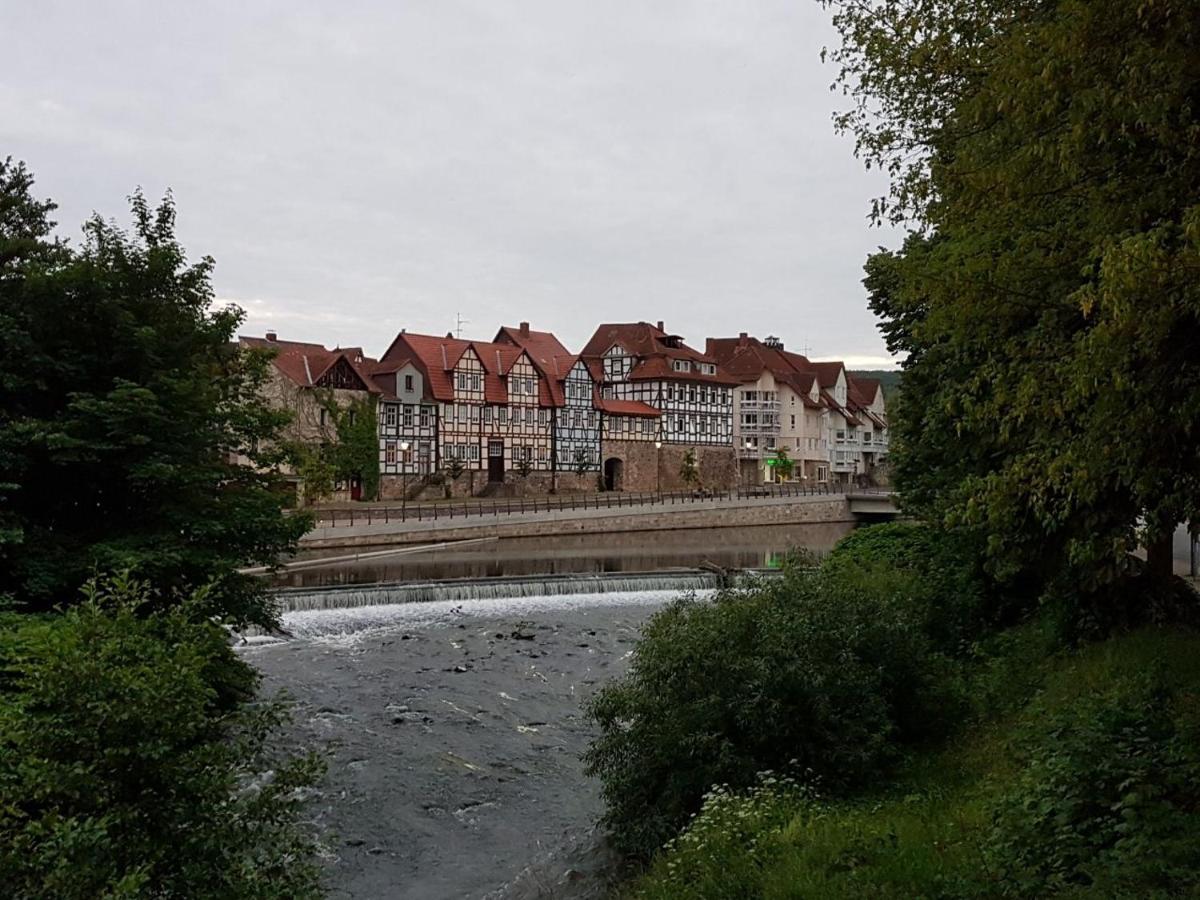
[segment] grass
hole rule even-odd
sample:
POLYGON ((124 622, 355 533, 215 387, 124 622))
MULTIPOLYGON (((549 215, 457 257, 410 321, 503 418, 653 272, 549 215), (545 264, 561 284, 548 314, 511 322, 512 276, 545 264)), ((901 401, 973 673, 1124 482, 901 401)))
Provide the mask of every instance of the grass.
MULTIPOLYGON (((987 850, 998 802, 1021 783, 1024 763, 1014 739, 1102 694, 1112 686, 1154 672, 1171 689, 1174 707, 1194 706, 1200 694, 1200 634, 1184 629, 1143 629, 1068 653, 1049 653, 1041 632, 1029 626, 1003 635, 990 654, 980 658, 973 692, 979 699, 978 720, 950 745, 914 754, 894 780, 871 795, 848 801, 826 802, 802 790, 770 788, 741 796, 717 795, 690 828, 657 857, 646 874, 632 885, 627 896, 655 900, 747 898, 978 897, 1042 894, 1010 882, 987 850)), ((1092 885, 1055 884, 1058 893, 1075 897, 1181 895, 1152 889, 1115 893, 1092 885)), ((1127 872, 1116 879, 1128 885, 1127 872)))

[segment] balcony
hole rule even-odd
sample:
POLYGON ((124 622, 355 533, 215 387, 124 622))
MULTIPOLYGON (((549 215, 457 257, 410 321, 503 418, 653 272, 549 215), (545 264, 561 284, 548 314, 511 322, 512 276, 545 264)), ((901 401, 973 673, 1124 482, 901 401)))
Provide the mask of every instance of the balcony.
POLYGON ((778 413, 780 409, 780 402, 777 400, 766 401, 762 400, 741 400, 739 404, 739 410, 746 412, 755 412, 778 413))

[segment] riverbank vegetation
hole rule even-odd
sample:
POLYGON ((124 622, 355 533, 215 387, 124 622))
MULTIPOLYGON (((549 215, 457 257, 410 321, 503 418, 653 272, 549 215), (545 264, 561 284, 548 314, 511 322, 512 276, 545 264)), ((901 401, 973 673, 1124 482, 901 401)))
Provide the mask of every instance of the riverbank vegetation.
POLYGON ((284 419, 260 401, 268 357, 238 351, 232 341, 242 313, 213 302, 210 258, 189 264, 174 235, 174 208, 169 199, 155 209, 135 194, 131 233, 97 216, 86 224, 79 249, 51 236, 53 203, 33 199, 31 173, 11 160, 0 162, 0 882, 13 898, 306 897, 318 894, 317 839, 302 823, 300 805, 321 774, 321 760, 274 748, 286 712, 281 702, 256 696, 257 674, 234 653, 226 625, 272 625, 277 617, 258 581, 237 571, 242 565, 273 563, 308 528, 305 517, 282 515, 275 450, 284 419))
POLYGON ((615 842, 649 867, 627 892, 645 898, 1180 896, 1200 891, 1200 640, 1197 593, 1171 573, 1171 536, 1179 522, 1200 523, 1200 125, 1199 7, 1179 0, 828 1, 843 43, 830 54, 851 107, 835 121, 856 138, 860 156, 889 175, 892 188, 874 204, 874 217, 909 229, 902 246, 870 257, 865 282, 890 350, 903 358, 902 389, 891 408, 893 479, 912 524, 860 530, 819 566, 794 566, 779 582, 725 593, 710 606, 681 601, 651 620, 625 679, 600 691, 588 710, 602 728, 587 761, 602 783, 615 842))

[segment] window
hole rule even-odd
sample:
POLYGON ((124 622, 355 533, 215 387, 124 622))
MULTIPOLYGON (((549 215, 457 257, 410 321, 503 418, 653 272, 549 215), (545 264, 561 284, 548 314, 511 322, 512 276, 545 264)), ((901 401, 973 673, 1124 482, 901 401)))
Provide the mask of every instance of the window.
POLYGON ((793 429, 796 425, 796 420, 795 415, 791 415, 790 418, 790 424, 793 429))
POLYGON ((572 418, 572 427, 579 428, 582 426, 582 418, 583 414, 581 410, 577 409, 573 411, 572 418))
POLYGON ((472 461, 478 462, 480 458, 480 448, 478 444, 473 444, 468 447, 469 459, 472 461))
POLYGON ((545 426, 549 424, 549 409, 540 409, 538 413, 538 425, 545 426))
POLYGON ((454 407, 450 404, 442 404, 442 417, 445 422, 450 423, 454 422, 454 407))
POLYGON ((478 374, 472 374, 470 380, 471 391, 480 391, 482 387, 481 380, 481 376, 478 374))
POLYGON ((524 413, 525 424, 529 425, 533 425, 535 421, 536 411, 534 407, 530 406, 525 408, 525 415, 524 413))
POLYGON ((707 417, 702 417, 700 421, 700 432, 703 434, 708 434, 709 430, 709 422, 707 417))
POLYGON ((493 415, 493 411, 491 406, 485 406, 482 413, 483 419, 482 418, 483 423, 489 425, 492 423, 493 415))
POLYGON ((409 405, 405 405, 403 408, 403 426, 406 428, 411 428, 413 424, 413 407, 409 405))
POLYGON ((673 360, 672 366, 674 371, 681 372, 688 372, 691 368, 690 362, 686 360, 673 360))
POLYGON ((386 420, 386 424, 390 427, 394 427, 396 424, 396 407, 389 404, 387 408, 385 416, 386 420))
POLYGON ((470 420, 473 422, 477 422, 480 420, 481 408, 474 405, 470 407, 470 420))
POLYGON ((597 423, 597 415, 594 411, 590 411, 587 416, 587 423, 589 428, 595 428, 597 423))
POLYGON ((385 446, 385 460, 387 464, 392 465, 396 463, 396 442, 388 441, 385 446))
POLYGON ((549 451, 547 447, 543 446, 539 448, 539 460, 544 463, 548 461, 549 457, 549 451))
POLYGON ((497 408, 498 424, 505 425, 508 423, 508 407, 502 407, 497 408))
POLYGON ((428 407, 423 406, 420 408, 419 421, 420 428, 428 428, 430 423, 430 411, 428 407))
POLYGON ((689 402, 694 403, 696 400, 696 391, 695 387, 690 387, 688 390, 688 396, 687 398, 689 402))
POLYGON ((701 386, 699 394, 699 399, 701 403, 708 404, 709 397, 708 388, 701 386))
POLYGON ((716 374, 716 367, 714 364, 706 363, 699 363, 699 369, 703 374, 714 375, 716 374))
POLYGON ((667 385, 667 400, 672 402, 675 398, 675 389, 673 385, 667 385))
POLYGON ((404 376, 404 390, 407 392, 412 392, 414 389, 414 377, 410 374, 404 376))
POLYGON ((319 424, 324 427, 327 423, 328 412, 323 406, 319 411, 319 424))

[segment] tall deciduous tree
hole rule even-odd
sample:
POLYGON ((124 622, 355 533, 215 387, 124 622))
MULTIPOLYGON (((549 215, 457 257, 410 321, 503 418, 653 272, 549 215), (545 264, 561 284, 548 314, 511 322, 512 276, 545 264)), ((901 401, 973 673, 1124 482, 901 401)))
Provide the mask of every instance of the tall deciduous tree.
POLYGON ((1119 574, 1137 540, 1150 547, 1153 566, 1170 565, 1168 537, 1178 521, 1200 520, 1200 52, 1200 5, 1181 0, 828 0, 844 42, 832 55, 853 105, 837 122, 857 135, 859 154, 891 175, 892 190, 875 204, 875 217, 910 224, 913 234, 900 250, 872 258, 866 281, 892 351, 908 354, 900 407, 894 410, 896 479, 911 507, 985 532, 999 567, 1040 560, 1046 574, 1103 583, 1119 574))
POLYGON ((235 575, 237 565, 270 562, 293 545, 307 523, 282 516, 270 463, 257 448, 274 444, 283 421, 258 400, 268 361, 263 356, 239 351, 232 340, 242 311, 213 305, 210 257, 190 264, 174 235, 175 209, 169 197, 154 210, 139 193, 132 198, 132 233, 96 217, 84 225, 85 241, 77 251, 50 240, 52 204, 33 200, 28 171, 8 160, 0 168, 0 476, 0 589, 26 608, 39 609, 71 600, 82 583, 97 570, 131 570, 169 592, 215 580, 214 612, 242 620, 267 620, 270 616, 251 580, 235 575))

